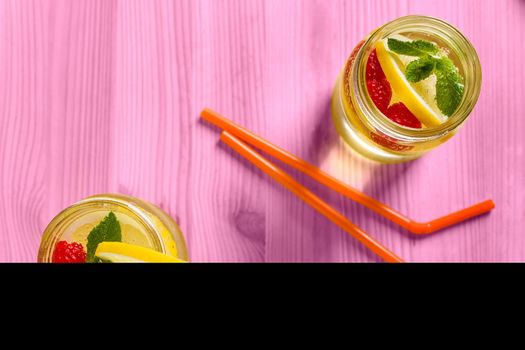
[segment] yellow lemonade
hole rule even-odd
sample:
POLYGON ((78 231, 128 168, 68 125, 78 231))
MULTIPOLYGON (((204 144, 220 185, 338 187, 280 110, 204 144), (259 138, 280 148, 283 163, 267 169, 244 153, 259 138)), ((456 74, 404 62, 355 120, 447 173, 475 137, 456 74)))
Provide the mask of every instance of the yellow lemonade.
POLYGON ((479 96, 481 84, 481 70, 478 57, 470 42, 455 28, 440 20, 421 16, 406 16, 391 22, 377 29, 357 45, 344 66, 334 90, 331 105, 333 122, 340 135, 350 146, 364 156, 381 162, 392 163, 414 159, 434 148, 452 137, 469 116, 479 96))
MULTIPOLYGON (((188 255, 184 237, 179 227, 171 217, 159 208, 146 201, 133 197, 115 194, 106 194, 87 198, 69 207, 56 216, 47 227, 43 235, 38 256, 38 262, 70 262, 79 262, 87 258, 87 262, 92 262, 89 257, 97 257, 96 248, 104 241, 115 242, 120 244, 107 245, 106 249, 117 249, 121 261, 123 252, 127 250, 132 254, 139 254, 148 258, 156 254, 144 254, 147 250, 154 251, 173 258, 174 261, 188 261, 188 255), (58 256, 59 242, 63 247, 62 258, 58 256), (139 247, 147 249, 136 249, 132 247, 139 247), (100 242, 92 242, 98 239, 100 242)), ((128 262, 134 262, 139 259, 130 257, 128 262)), ((112 252, 105 251, 106 256, 112 252)))

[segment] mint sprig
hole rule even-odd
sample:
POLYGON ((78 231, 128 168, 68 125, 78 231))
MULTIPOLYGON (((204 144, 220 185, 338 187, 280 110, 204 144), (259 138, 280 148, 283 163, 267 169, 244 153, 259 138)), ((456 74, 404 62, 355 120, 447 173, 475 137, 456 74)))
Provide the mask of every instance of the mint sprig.
POLYGON ((430 75, 435 74, 437 79, 436 84, 436 100, 438 107, 443 114, 449 117, 455 112, 461 102, 464 92, 463 80, 457 68, 451 60, 440 52, 438 47, 432 43, 423 40, 409 41, 405 41, 389 38, 387 42, 389 49, 397 54, 416 57, 418 58, 407 65, 405 72, 405 76, 409 82, 416 83, 429 77, 430 75))
POLYGON ((96 227, 92 229, 87 238, 87 253, 86 262, 95 262, 95 253, 98 246, 101 242, 109 241, 114 242, 121 242, 122 240, 121 229, 120 224, 114 213, 110 212, 96 227))

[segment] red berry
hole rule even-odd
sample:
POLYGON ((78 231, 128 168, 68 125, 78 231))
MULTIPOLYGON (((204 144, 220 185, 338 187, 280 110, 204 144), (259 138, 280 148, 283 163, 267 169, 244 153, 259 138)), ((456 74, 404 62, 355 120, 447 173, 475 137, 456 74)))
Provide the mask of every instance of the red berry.
POLYGON ((370 96, 372 100, 378 109, 383 113, 385 113, 387 109, 390 102, 392 96, 392 92, 389 84, 386 80, 382 81, 376 80, 369 80, 365 83, 367 83, 367 88, 370 96))
POLYGON ((403 103, 399 102, 392 105, 388 108, 385 114, 388 118, 398 124, 412 128, 416 128, 418 129, 422 127, 421 123, 410 111, 403 103))
POLYGON ((82 244, 76 242, 70 243, 66 241, 61 241, 56 244, 53 254, 52 261, 54 263, 86 263, 86 253, 83 248, 82 244))
POLYGON ((366 76, 366 80, 381 80, 386 79, 386 77, 383 71, 379 61, 377 57, 377 54, 376 49, 373 49, 369 56, 367 63, 366 76))
POLYGON ((367 89, 372 100, 378 109, 383 113, 385 113, 392 97, 392 89, 382 69, 376 54, 375 48, 371 53, 367 61, 366 78, 367 89))

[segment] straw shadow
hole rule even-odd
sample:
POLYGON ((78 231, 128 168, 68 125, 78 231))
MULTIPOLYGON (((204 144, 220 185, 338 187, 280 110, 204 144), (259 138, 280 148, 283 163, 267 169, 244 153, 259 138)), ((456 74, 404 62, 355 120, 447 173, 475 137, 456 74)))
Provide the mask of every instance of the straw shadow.
MULTIPOLYGON (((306 160, 320 168, 334 150, 341 155, 351 164, 359 168, 370 168, 383 166, 362 156, 349 147, 338 134, 332 120, 331 111, 331 95, 322 100, 326 101, 321 104, 317 111, 314 112, 317 118, 315 122, 315 126, 311 134, 309 145, 305 146, 306 160)), ((308 188, 318 196, 359 226, 357 218, 367 218, 367 215, 376 215, 362 206, 312 179, 300 172, 298 181, 308 188)), ((370 261, 381 261, 379 258, 328 220, 323 217, 319 217, 314 220, 315 231, 321 231, 329 228, 333 232, 339 231, 338 234, 348 237, 351 249, 360 255, 361 257, 370 261)), ((323 256, 330 256, 331 250, 337 242, 341 242, 339 236, 335 235, 330 239, 334 241, 333 244, 320 244, 316 246, 316 255, 323 256)), ((325 235, 323 241, 328 239, 325 235)))
MULTIPOLYGON (((339 147, 341 140, 337 134, 331 122, 329 103, 326 103, 319 114, 320 116, 313 133, 313 141, 311 145, 308 149, 308 158, 313 163, 319 165, 329 153, 332 147, 339 147), (320 145, 318 148, 314 145, 320 145)), ((320 256, 330 256, 331 251, 334 247, 336 242, 341 242, 340 234, 344 236, 344 241, 348 243, 359 256, 370 261, 380 261, 378 257, 338 228, 326 218, 316 215, 312 225, 318 228, 313 231, 324 231, 328 228, 335 234, 322 237, 324 244, 319 244, 316 248, 320 256), (330 244, 332 240, 334 244, 330 244)), ((284 169, 299 182, 311 190, 336 209, 343 213, 349 212, 343 208, 347 207, 346 203, 353 207, 358 205, 352 201, 333 191, 321 185, 304 174, 270 157, 267 158, 274 162, 284 169)), ((218 147, 226 152, 235 159, 239 160, 243 167, 248 167, 251 173, 264 180, 270 183, 271 188, 275 189, 279 192, 286 194, 287 190, 274 181, 269 181, 268 177, 259 169, 250 162, 226 145, 218 140, 218 147)), ((358 213, 358 217, 365 216, 370 213, 360 213, 367 209, 359 206, 359 209, 350 211, 353 213, 358 213)), ((214 129, 218 129, 206 123, 203 123, 214 129)), ((403 166, 398 168, 406 170, 407 166, 403 166)))
POLYGON ((265 179, 265 175, 256 167, 243 157, 226 145, 220 140, 220 136, 223 130, 199 118, 198 123, 206 127, 207 128, 216 132, 216 147, 222 150, 227 153, 231 156, 236 159, 247 168, 256 176, 261 179, 265 179))
MULTIPOLYGON (((388 205, 392 205, 388 199, 390 193, 396 191, 400 186, 399 182, 402 181, 419 161, 421 160, 417 159, 406 163, 385 165, 375 169, 369 180, 365 185, 363 191, 370 196, 388 205)), ((448 228, 428 234, 422 235, 417 235, 391 221, 380 216, 374 213, 372 220, 384 226, 388 227, 393 231, 408 237, 411 242, 415 242, 421 240, 437 235, 444 234, 449 229, 461 226, 479 217, 472 218, 454 225, 448 228)), ((423 222, 417 217, 410 217, 408 212, 404 212, 399 208, 394 207, 394 209, 416 221, 423 222)), ((440 215, 445 215, 449 213, 445 212, 440 215)), ((488 213, 480 216, 485 217, 488 213)), ((440 216, 429 219, 432 220, 440 216)))
MULTIPOLYGON (((352 250, 359 254, 362 259, 373 262, 381 262, 379 258, 337 226, 323 216, 314 214, 314 226, 319 226, 324 228, 329 227, 333 227, 332 232, 338 232, 329 240, 339 240, 341 236, 352 246, 352 250)), ((249 168, 249 171, 265 181, 269 188, 273 189, 285 196, 293 195, 285 188, 273 180, 254 165, 228 146, 219 140, 217 147, 226 152, 236 160, 240 162, 241 166, 249 168)), ((297 181, 302 184, 314 181, 306 175, 292 168, 288 173, 297 181)), ((329 200, 326 201, 339 210, 338 205, 332 205, 333 199, 341 197, 340 195, 332 191, 329 200)), ((268 157, 267 159, 282 168, 284 164, 279 164, 281 163, 268 157)), ((310 188, 320 186, 317 182, 305 186, 310 188)), ((312 210, 315 210, 304 203, 299 205, 305 206, 312 210)), ((303 203, 299 198, 295 198, 299 202, 303 203)), ((305 225, 305 230, 309 229, 305 225)), ((315 193, 315 189, 311 190, 315 193)), ((324 241, 328 238, 324 237, 324 241)), ((320 247, 317 247, 318 252, 320 247)))
MULTIPOLYGON (((245 167, 249 169, 251 173, 252 173, 261 179, 269 179, 270 177, 241 155, 239 154, 221 141, 220 140, 221 129, 199 118, 199 123, 217 132, 217 147, 225 152, 241 163, 245 167)), ((273 157, 262 152, 251 145, 247 145, 271 162, 278 166, 299 182, 301 182, 308 178, 306 175, 273 157)), ((269 181, 272 187, 285 190, 279 185, 274 181, 269 181)))
POLYGON ((269 178, 261 170, 254 165, 241 155, 224 143, 218 139, 216 147, 220 149, 230 155, 234 159, 239 162, 242 166, 246 168, 259 179, 266 181, 269 178))

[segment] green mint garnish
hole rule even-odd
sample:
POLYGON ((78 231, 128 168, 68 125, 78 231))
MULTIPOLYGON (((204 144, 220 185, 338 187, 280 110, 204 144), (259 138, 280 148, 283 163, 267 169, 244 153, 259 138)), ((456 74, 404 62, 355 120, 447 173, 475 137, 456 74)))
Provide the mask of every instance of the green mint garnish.
POLYGON ((411 41, 412 42, 397 40, 398 39, 389 38, 387 43, 390 50, 399 54, 410 56, 423 57, 429 55, 429 54, 434 55, 439 53, 439 48, 432 43, 425 41, 421 40, 411 41))
POLYGON ((95 259, 95 253, 99 243, 106 241, 117 242, 121 242, 122 238, 121 233, 121 229, 120 224, 113 212, 110 212, 96 227, 92 229, 88 236, 87 249, 87 253, 86 262, 98 262, 98 259, 95 259))
POLYGON ((451 60, 440 52, 438 47, 432 43, 423 40, 409 41, 401 41, 390 37, 387 42, 389 49, 398 54, 402 55, 420 57, 407 65, 405 75, 409 82, 415 83, 428 78, 431 74, 435 74, 437 79, 436 86, 436 99, 438 107, 444 115, 450 117, 457 109, 462 99, 464 92, 464 87, 461 76, 457 68, 451 60))

